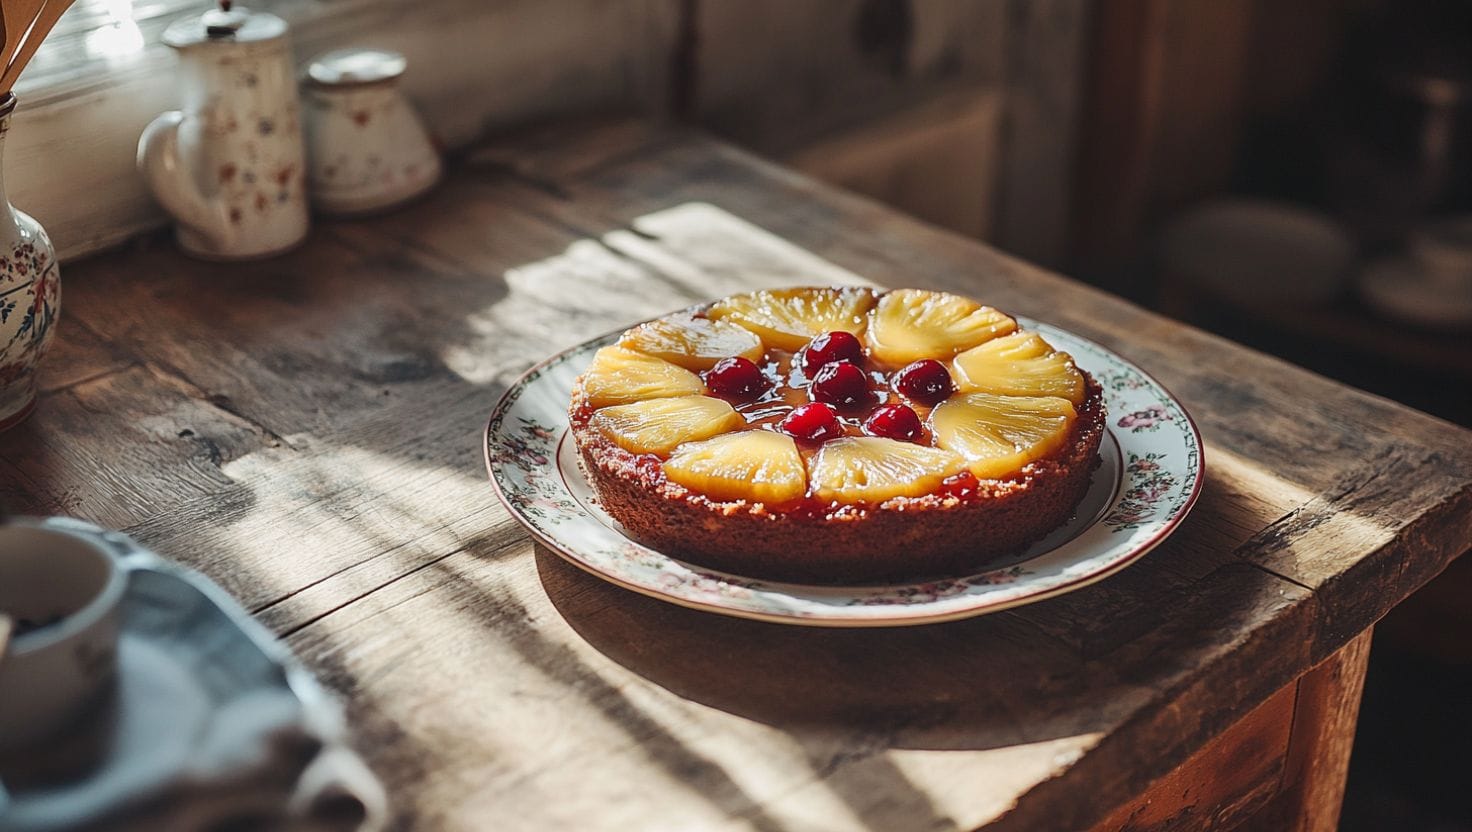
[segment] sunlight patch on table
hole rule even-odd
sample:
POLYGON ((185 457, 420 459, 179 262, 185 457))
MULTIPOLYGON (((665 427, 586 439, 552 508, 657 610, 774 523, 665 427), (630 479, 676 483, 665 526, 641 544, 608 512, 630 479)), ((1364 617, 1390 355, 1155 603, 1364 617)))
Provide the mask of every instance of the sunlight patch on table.
POLYGON ((1393 540, 1396 532, 1390 525, 1329 502, 1315 492, 1283 478, 1240 456, 1214 445, 1207 448, 1207 476, 1230 481, 1238 500, 1250 501, 1250 505, 1240 506, 1260 516, 1262 532, 1244 544, 1252 548, 1244 553, 1254 561, 1290 578, 1315 586, 1322 580, 1332 576, 1345 551, 1370 551, 1393 540))
POLYGON ((471 383, 509 382, 525 368, 527 354, 552 354, 590 338, 692 304, 744 289, 798 285, 861 284, 869 282, 745 220, 707 203, 688 203, 637 218, 631 230, 616 230, 596 239, 577 240, 557 255, 512 268, 504 273, 508 294, 487 308, 468 311, 463 328, 470 335, 442 350, 440 357, 447 367, 471 383))
POLYGON ((469 546, 481 548, 510 545, 523 539, 483 478, 413 458, 412 448, 402 453, 386 453, 290 436, 292 449, 267 449, 225 464, 223 472, 252 492, 256 502, 245 515, 198 531, 190 544, 236 563, 254 564, 248 589, 237 591, 252 608, 290 596, 267 616, 277 629, 287 629, 330 608, 337 599, 364 594, 416 567, 469 546))
POLYGON ((992 749, 965 755, 942 751, 892 750, 887 756, 912 782, 925 784, 924 790, 939 811, 952 818, 959 829, 973 829, 995 820, 1017 804, 1019 797, 1043 781, 1059 776, 1102 740, 1104 733, 1093 732, 992 749))
POLYGON ((677 262, 706 276, 702 283, 712 291, 749 291, 754 288, 802 285, 872 285, 872 282, 714 204, 691 202, 641 216, 632 222, 635 233, 623 232, 617 239, 617 247, 660 268, 677 262), (648 245, 635 245, 630 238, 643 239, 648 245))

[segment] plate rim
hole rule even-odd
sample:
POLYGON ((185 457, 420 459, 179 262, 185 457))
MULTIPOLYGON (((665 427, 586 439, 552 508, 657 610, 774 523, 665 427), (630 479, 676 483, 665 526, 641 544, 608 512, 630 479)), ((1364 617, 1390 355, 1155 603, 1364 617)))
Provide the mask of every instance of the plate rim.
MULTIPOLYGON (((1126 555, 1098 570, 1050 588, 1002 600, 980 603, 947 612, 926 611, 921 607, 912 607, 912 612, 879 617, 839 618, 763 612, 686 598, 634 583, 593 566, 567 550, 523 515, 505 494, 491 461, 491 430, 496 421, 518 398, 534 375, 591 344, 627 330, 628 326, 611 329, 558 351, 528 367, 509 384, 492 407, 480 436, 482 456, 494 493, 513 519, 537 542, 582 571, 624 589, 684 608, 750 620, 787 625, 841 629, 877 628, 946 623, 998 612, 1054 598, 1105 580, 1140 560, 1170 536, 1193 510, 1203 490, 1206 472, 1205 442, 1197 424, 1180 399, 1154 375, 1107 346, 1065 328, 1027 316, 1014 316, 1021 320, 1055 329, 1113 358, 1138 373, 1165 394, 1184 417, 1188 435, 1196 451, 1196 470, 1191 489, 1175 514, 1145 540, 1135 545, 1126 555)), ((1105 428, 1123 449, 1107 422, 1105 428)), ((647 546, 664 557, 679 560, 647 546)), ((555 455, 547 464, 557 466, 555 455)))

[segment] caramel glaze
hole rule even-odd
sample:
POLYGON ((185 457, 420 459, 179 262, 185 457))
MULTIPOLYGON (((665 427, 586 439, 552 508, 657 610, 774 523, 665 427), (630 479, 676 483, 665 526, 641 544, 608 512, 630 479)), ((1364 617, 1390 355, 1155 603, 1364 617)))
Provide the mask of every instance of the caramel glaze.
MULTIPOLYGON (((772 429, 793 408, 814 400, 808 390, 811 380, 795 353, 769 348, 761 368, 771 387, 761 396, 751 401, 730 401, 734 408, 746 418, 748 424, 772 429)), ((932 408, 905 399, 892 390, 890 379, 898 369, 882 365, 866 355, 859 367, 869 379, 871 399, 848 408, 833 406, 848 436, 865 436, 861 426, 864 420, 881 405, 895 403, 909 405, 924 422, 932 408)), ((917 444, 933 445, 933 438, 926 429, 917 444)), ((806 450, 816 451, 815 447, 806 450)))
MULTIPOLYGON (((769 384, 768 390, 754 400, 729 402, 746 420, 749 427, 778 431, 777 424, 794 408, 815 400, 808 391, 811 378, 796 353, 769 347, 760 367, 769 384)), ((877 361, 866 350, 859 367, 869 379, 870 399, 848 407, 832 406, 847 436, 865 436, 861 425, 879 407, 888 404, 903 404, 915 411, 922 424, 921 434, 913 442, 934 447, 934 438, 927 426, 932 407, 909 400, 894 391, 891 380, 900 368, 877 361)), ((938 493, 959 496, 976 491, 978 480, 969 472, 962 472, 943 481, 938 493)), ((803 501, 806 505, 787 507, 788 511, 806 509, 816 513, 828 513, 840 504, 819 501, 811 495, 803 501)), ((799 451, 808 463, 822 444, 796 439, 799 451)))

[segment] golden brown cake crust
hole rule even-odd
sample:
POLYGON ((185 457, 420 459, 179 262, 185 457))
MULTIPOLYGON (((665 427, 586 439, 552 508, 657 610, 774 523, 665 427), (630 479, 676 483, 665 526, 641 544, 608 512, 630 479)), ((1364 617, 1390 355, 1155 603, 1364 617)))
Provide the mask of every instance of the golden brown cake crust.
POLYGON ((917 497, 897 497, 876 505, 821 505, 813 501, 778 509, 747 501, 715 502, 666 479, 658 457, 633 455, 587 426, 591 412, 577 387, 571 405, 572 429, 584 469, 598 494, 601 506, 635 538, 665 553, 702 566, 744 576, 805 583, 842 584, 907 581, 937 576, 967 574, 991 559, 1020 550, 1067 521, 1087 492, 1106 425, 1102 389, 1086 373, 1087 393, 1064 447, 1053 455, 1030 463, 1009 478, 981 481, 979 487, 961 495, 938 493, 917 497))

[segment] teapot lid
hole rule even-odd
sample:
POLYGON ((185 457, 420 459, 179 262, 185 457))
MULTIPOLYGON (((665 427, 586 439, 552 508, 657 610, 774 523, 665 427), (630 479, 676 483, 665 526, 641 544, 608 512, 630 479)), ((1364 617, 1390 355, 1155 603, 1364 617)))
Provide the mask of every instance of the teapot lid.
POLYGON ((235 5, 231 0, 219 0, 218 7, 208 10, 201 15, 180 19, 169 25, 163 34, 162 40, 166 45, 179 49, 210 43, 266 43, 284 38, 288 28, 284 20, 272 14, 252 11, 244 7, 235 5))
POLYGON ((326 87, 356 86, 381 83, 395 79, 402 75, 406 68, 406 59, 402 54, 394 51, 368 48, 348 48, 327 52, 314 58, 307 69, 307 79, 315 85, 326 87))

